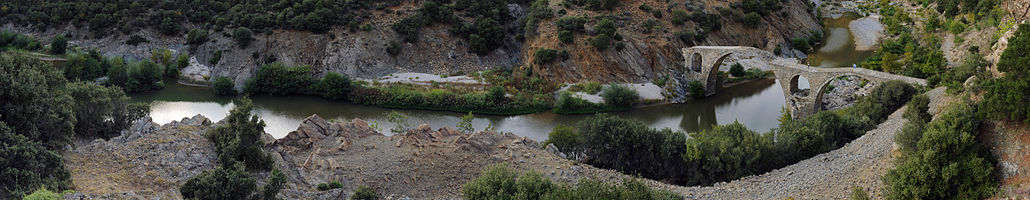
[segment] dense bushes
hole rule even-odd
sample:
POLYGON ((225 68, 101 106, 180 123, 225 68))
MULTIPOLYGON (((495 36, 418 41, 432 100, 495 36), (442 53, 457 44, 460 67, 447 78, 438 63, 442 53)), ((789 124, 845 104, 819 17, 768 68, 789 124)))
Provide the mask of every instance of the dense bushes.
POLYGON ((986 90, 982 101, 979 106, 980 111, 985 116, 994 119, 1022 120, 1025 123, 1030 123, 1030 108, 1026 105, 1030 105, 1030 66, 1026 65, 1030 62, 1030 28, 1025 24, 1020 26, 1013 36, 1009 39, 1009 46, 1002 54, 997 64, 997 70, 1005 73, 1004 77, 986 81, 983 86, 986 90))
POLYGON ((568 154, 588 156, 585 162, 598 167, 614 169, 630 174, 638 174, 644 177, 684 185, 706 185, 764 172, 790 164, 806 158, 838 148, 873 128, 889 114, 907 102, 916 91, 913 87, 902 82, 890 81, 880 85, 868 96, 861 99, 848 108, 835 111, 824 111, 804 119, 794 120, 785 112, 779 128, 763 135, 749 130, 739 123, 718 126, 709 131, 690 134, 689 140, 684 134, 671 131, 651 129, 639 122, 602 114, 591 117, 579 123, 575 134, 565 130, 551 134, 556 137, 547 141, 568 154))
POLYGON ((558 51, 553 49, 541 48, 543 49, 538 49, 534 54, 535 62, 538 63, 548 63, 555 60, 557 57, 558 51))
POLYGON ((244 28, 237 28, 232 32, 232 36, 233 38, 236 42, 238 46, 242 48, 246 48, 254 39, 252 35, 253 35, 253 33, 250 29, 244 28))
POLYGON ((621 185, 608 185, 602 182, 589 178, 581 179, 576 186, 552 183, 549 179, 539 173, 531 171, 521 175, 504 165, 493 165, 488 167, 477 178, 465 184, 462 190, 463 197, 467 199, 543 199, 547 200, 570 199, 683 199, 683 197, 669 191, 652 189, 644 183, 635 179, 625 179, 621 185))
POLYGON ((253 107, 252 102, 248 99, 242 99, 230 112, 228 116, 224 119, 225 125, 217 127, 208 131, 205 135, 215 145, 218 156, 221 163, 232 163, 239 162, 243 163, 246 169, 255 169, 266 170, 271 168, 274 161, 271 157, 262 150, 264 144, 260 137, 264 132, 265 123, 256 116, 251 114, 253 107))
POLYGON ((351 80, 347 76, 334 72, 329 72, 321 79, 315 87, 317 88, 319 94, 323 97, 332 100, 341 100, 346 99, 348 94, 350 90, 351 80))
POLYGON ((687 90, 689 93, 691 97, 698 99, 706 97, 706 88, 698 81, 690 81, 687 86, 687 90))
POLYGON ((886 178, 889 187, 888 198, 895 199, 982 199, 993 195, 998 184, 994 179, 994 164, 987 150, 977 142, 979 120, 976 120, 974 108, 966 104, 960 103, 948 108, 937 118, 927 124, 917 144, 918 150, 908 153, 895 168, 889 171, 886 178))
POLYGON ((410 85, 392 84, 384 87, 356 86, 351 90, 350 100, 355 103, 374 105, 390 108, 412 108, 432 110, 439 110, 461 112, 471 112, 479 114, 519 114, 540 112, 547 109, 550 105, 546 95, 517 94, 511 99, 504 97, 504 89, 491 89, 487 92, 480 92, 458 93, 453 91, 440 89, 431 89, 424 91, 410 85))
MULTIPOLYGON (((417 42, 421 28, 437 23, 452 24, 451 32, 468 40, 470 51, 482 55, 488 54, 503 45, 506 38, 506 29, 501 25, 512 19, 508 12, 507 5, 503 0, 483 0, 479 1, 459 0, 453 4, 439 5, 438 2, 430 1, 423 3, 418 12, 403 19, 390 26, 405 42, 417 42), (454 11, 463 11, 465 15, 475 19, 471 25, 455 15, 454 11)), ((542 12, 530 13, 541 17, 547 15, 542 12)))
POLYGON ((227 77, 219 77, 217 78, 216 78, 212 85, 214 92, 219 95, 229 96, 237 94, 236 93, 235 86, 233 81, 227 77))
POLYGON ((371 188, 372 187, 364 186, 363 185, 358 187, 358 188, 350 198, 352 200, 378 200, 379 198, 378 194, 376 193, 375 189, 371 188))
POLYGON ((62 35, 59 35, 52 39, 50 53, 52 54, 59 55, 64 54, 67 48, 67 44, 68 42, 66 38, 62 35))
POLYGON ((263 65, 253 77, 247 80, 245 84, 244 91, 249 94, 262 95, 279 95, 302 94, 309 94, 311 87, 318 82, 313 76, 313 71, 311 67, 306 65, 294 66, 289 66, 277 62, 275 63, 263 65))
POLYGON ((202 44, 208 40, 208 33, 206 30, 198 29, 191 29, 187 34, 187 39, 186 39, 188 44, 193 44, 195 45, 202 44))
POLYGON ((640 99, 639 94, 634 90, 625 85, 619 84, 612 84, 604 88, 600 95, 602 96, 606 104, 617 107, 629 107, 637 103, 640 99))
POLYGON ((81 137, 89 138, 94 137, 107 138, 119 135, 121 131, 131 126, 132 122, 146 116, 149 111, 149 105, 142 103, 130 103, 129 98, 119 87, 105 87, 91 83, 81 82, 66 84, 65 89, 68 95, 75 99, 72 109, 76 116, 75 131, 81 137))
POLYGON ((196 175, 192 177, 180 187, 180 192, 184 198, 191 199, 208 199, 212 200, 219 199, 246 199, 257 189, 256 180, 247 173, 246 168, 241 162, 228 166, 232 168, 219 167, 213 170, 208 170, 196 175))
POLYGON ((46 144, 32 140, 24 135, 17 133, 4 123, 0 121, 0 148, 0 168, 0 179, 5 180, 0 182, 0 197, 17 199, 42 187, 57 191, 67 189, 70 179, 70 172, 62 165, 62 158, 58 151, 45 148, 46 144))
POLYGON ((76 120, 72 109, 73 99, 59 90, 66 82, 59 70, 53 70, 51 65, 44 63, 33 57, 21 54, 0 53, 0 121, 6 122, 8 126, 31 141, 42 142, 47 149, 57 149, 62 148, 71 141, 76 120))

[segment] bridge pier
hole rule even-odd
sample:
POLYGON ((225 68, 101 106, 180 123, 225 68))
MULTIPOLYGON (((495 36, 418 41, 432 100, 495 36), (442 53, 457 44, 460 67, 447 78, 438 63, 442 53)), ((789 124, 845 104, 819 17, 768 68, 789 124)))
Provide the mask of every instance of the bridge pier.
POLYGON ((783 90, 788 109, 794 118, 803 118, 819 112, 822 107, 823 93, 834 79, 845 76, 856 76, 868 80, 870 84, 879 84, 891 80, 899 80, 913 84, 926 85, 926 80, 861 68, 818 68, 800 64, 794 59, 777 57, 766 51, 751 47, 699 46, 682 49, 685 60, 685 70, 684 76, 690 81, 699 81, 705 89, 705 96, 710 96, 715 94, 720 84, 719 70, 724 60, 731 54, 740 52, 759 53, 767 54, 769 66, 771 67, 776 79, 783 90), (801 77, 808 81, 810 87, 808 91, 800 90, 797 85, 801 77))

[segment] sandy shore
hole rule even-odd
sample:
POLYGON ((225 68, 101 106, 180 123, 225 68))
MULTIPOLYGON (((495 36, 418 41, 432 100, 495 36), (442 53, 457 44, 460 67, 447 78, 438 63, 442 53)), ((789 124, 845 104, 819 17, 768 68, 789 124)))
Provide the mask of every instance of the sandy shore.
POLYGON ((876 15, 873 15, 865 17, 852 21, 849 25, 850 29, 855 41, 857 51, 865 51, 874 50, 882 37, 884 36, 885 28, 879 21, 880 16, 876 15))

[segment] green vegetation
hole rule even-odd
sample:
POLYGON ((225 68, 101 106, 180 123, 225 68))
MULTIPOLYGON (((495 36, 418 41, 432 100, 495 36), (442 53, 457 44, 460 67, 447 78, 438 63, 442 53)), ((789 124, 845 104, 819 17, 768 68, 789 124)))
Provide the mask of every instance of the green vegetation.
POLYGON ((470 112, 469 113, 465 115, 460 118, 460 122, 456 125, 457 130, 462 132, 469 133, 474 132, 475 130, 472 124, 472 120, 474 119, 474 115, 470 112))
POLYGON ((917 144, 917 150, 908 152, 893 169, 888 172, 886 179, 889 186, 888 198, 895 199, 982 199, 992 196, 997 188, 997 183, 994 179, 994 162, 986 149, 977 142, 976 137, 979 123, 974 114, 974 107, 964 103, 959 103, 948 108, 937 118, 927 124, 917 144))
POLYGON ((548 63, 553 61, 557 59, 557 57, 558 51, 553 49, 543 48, 537 50, 534 54, 535 62, 538 63, 548 63))
POLYGON ((50 47, 50 53, 56 55, 60 55, 65 53, 67 48, 67 44, 68 42, 66 38, 62 35, 59 35, 52 39, 50 47))
POLYGON ((65 85, 66 93, 71 97, 76 100, 72 105, 72 109, 77 119, 75 125, 76 134, 81 137, 88 138, 96 137, 103 138, 108 138, 119 135, 121 131, 128 128, 133 122, 146 116, 149 111, 149 106, 144 103, 129 103, 129 97, 118 87, 106 87, 91 83, 81 82, 76 82, 65 85))
POLYGON ((400 42, 392 40, 387 44, 386 48, 387 52, 391 55, 393 55, 395 56, 400 54, 402 50, 402 48, 400 42))
POLYGON ((235 41, 240 48, 245 48, 254 40, 253 36, 253 32, 250 29, 246 28, 237 28, 232 32, 232 36, 235 41))
POLYGON ((638 174, 646 178, 666 180, 673 183, 687 185, 707 185, 717 182, 730 180, 749 175, 763 173, 839 147, 872 129, 888 115, 909 100, 916 92, 915 88, 902 82, 890 81, 882 84, 850 107, 834 111, 824 111, 804 119, 794 120, 785 112, 779 128, 764 134, 755 133, 738 123, 714 127, 711 131, 691 133, 689 139, 683 134, 666 129, 662 130, 651 129, 639 122, 602 114, 591 117, 578 124, 577 133, 572 133, 568 130, 556 130, 552 135, 557 137, 547 141, 570 155, 586 154, 587 158, 585 162, 598 167, 618 170, 628 174, 638 174))
POLYGON ((558 37, 560 42, 561 41, 563 43, 568 44, 572 43, 574 39, 574 36, 572 31, 564 30, 562 30, 558 32, 558 37))
POLYGON ((311 67, 306 65, 294 66, 288 66, 281 63, 277 62, 275 63, 263 65, 253 77, 247 80, 244 87, 244 91, 249 94, 260 95, 279 95, 302 94, 311 94, 312 88, 318 81, 313 76, 313 71, 311 67))
POLYGON ((687 88, 686 88, 690 95, 694 98, 698 99, 705 98, 706 96, 706 89, 701 83, 701 82, 695 80, 688 83, 687 88))
POLYGON ((41 188, 39 189, 38 189, 34 192, 22 198, 22 200, 58 200, 63 199, 64 193, 71 192, 69 191, 58 193, 52 192, 45 188, 41 188))
POLYGON ((982 114, 990 119, 1023 121, 1025 123, 1030 123, 1030 108, 1025 105, 1030 105, 1030 66, 1026 65, 1030 62, 1030 28, 1024 23, 1009 40, 1009 46, 1002 54, 997 64, 997 69, 1005 74, 1002 78, 987 80, 983 85, 986 91, 983 96, 983 99, 978 107, 982 114))
POLYGON ((621 185, 611 185, 589 178, 583 179, 575 186, 554 183, 539 173, 532 171, 520 175, 503 164, 489 166, 475 179, 465 184, 462 190, 463 197, 469 199, 543 199, 547 200, 560 199, 683 199, 683 197, 670 191, 653 189, 637 179, 624 179, 621 185))
POLYGON ((219 77, 217 78, 216 78, 212 85, 214 92, 219 95, 227 96, 231 96, 236 94, 235 86, 233 81, 227 77, 219 77))
MULTIPOLYGON (((468 40, 470 51, 482 55, 488 54, 503 45, 506 37, 506 29, 501 25, 514 19, 508 13, 505 0, 484 0, 480 1, 464 0, 459 0, 451 4, 440 5, 441 2, 433 1, 427 1, 420 7, 417 13, 408 16, 392 25, 392 29, 406 42, 416 43, 420 34, 420 29, 438 23, 450 24, 452 27, 451 32, 468 40), (456 13, 476 19, 470 25, 456 15, 456 13)), ((527 21, 527 25, 535 23, 536 17, 549 17, 549 12, 544 12, 545 7, 537 6, 535 10, 531 9, 532 17, 527 21)))
POLYGON ((338 181, 334 180, 327 183, 320 183, 316 186, 318 190, 323 191, 341 188, 343 187, 342 183, 341 183, 338 181))
POLYGON ((739 63, 734 63, 729 70, 730 75, 731 75, 735 77, 741 77, 745 75, 746 75, 746 73, 743 66, 739 63))
POLYGON ((241 162, 248 170, 267 170, 272 168, 273 161, 271 157, 261 149, 265 145, 261 139, 261 134, 264 134, 264 129, 265 123, 255 115, 250 114, 253 108, 252 102, 248 99, 242 99, 230 112, 228 116, 223 120, 226 124, 215 128, 208 131, 205 135, 211 142, 215 144, 219 159, 223 163, 230 163, 241 162))
POLYGON ((334 72, 328 72, 314 87, 317 89, 317 93, 323 97, 332 100, 342 100, 346 98, 350 91, 351 81, 347 76, 334 72))
POLYGON ((352 200, 376 200, 380 199, 380 198, 376 192, 376 190, 370 187, 362 185, 358 187, 358 188, 350 198, 352 200))
POLYGON ((208 170, 192 177, 184 184, 180 188, 180 192, 184 198, 193 199, 247 199, 256 189, 256 181, 251 175, 247 173, 245 165, 241 163, 236 163, 229 168, 219 167, 213 170, 208 170))
POLYGON ((17 132, 0 121, 0 145, 4 148, 0 148, 0 179, 13 181, 6 181, 0 182, 0 196, 10 198, 19 198, 41 188, 48 188, 58 191, 66 189, 70 182, 70 172, 63 166, 61 155, 55 150, 46 149, 40 141, 35 141, 17 132))
POLYGON ((208 33, 206 30, 198 29, 191 29, 187 34, 187 43, 197 45, 202 44, 208 40, 208 33))
POLYGON ((542 145, 546 146, 550 144, 554 144, 560 151, 565 152, 579 152, 574 148, 581 146, 583 142, 581 136, 577 133, 573 127, 564 125, 557 125, 549 134, 548 139, 543 142, 542 145))
POLYGON ((592 81, 587 81, 587 82, 571 85, 568 90, 574 92, 583 92, 589 94, 597 94, 601 91, 602 87, 601 83, 600 82, 592 81))
POLYGON ((639 94, 634 90, 625 85, 619 84, 611 84, 604 88, 600 95, 604 99, 605 103, 611 106, 618 107, 627 108, 639 102, 640 98, 639 94))

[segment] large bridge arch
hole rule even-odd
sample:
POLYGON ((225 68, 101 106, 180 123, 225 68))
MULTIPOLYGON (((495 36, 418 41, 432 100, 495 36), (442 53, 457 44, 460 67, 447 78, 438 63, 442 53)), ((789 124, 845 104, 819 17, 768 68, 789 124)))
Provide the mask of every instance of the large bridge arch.
MULTIPOLYGON (((706 97, 715 94, 718 89, 719 71, 724 60, 732 54, 743 52, 747 55, 756 55, 760 58, 765 59, 783 90, 788 107, 794 117, 798 118, 810 115, 820 111, 822 106, 823 92, 834 79, 844 76, 856 76, 867 80, 872 84, 879 84, 889 80, 898 80, 914 84, 926 85, 926 80, 860 68, 817 68, 798 63, 797 60, 777 57, 766 51, 751 47, 697 46, 683 49, 684 63, 686 69, 684 74, 689 81, 699 81, 705 88, 706 97), (807 94, 794 95, 799 89, 797 84, 801 76, 808 81, 810 90, 807 94)), ((681 87, 687 84, 683 83, 681 87)))

